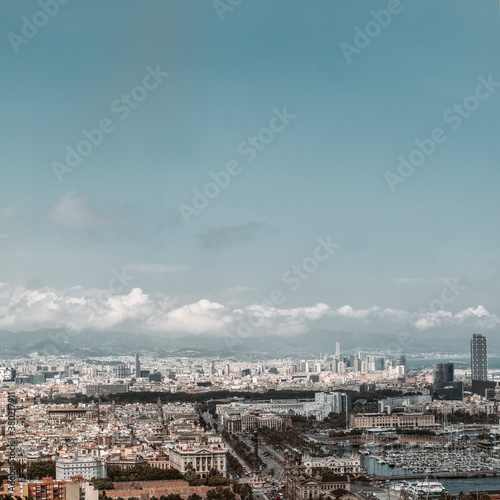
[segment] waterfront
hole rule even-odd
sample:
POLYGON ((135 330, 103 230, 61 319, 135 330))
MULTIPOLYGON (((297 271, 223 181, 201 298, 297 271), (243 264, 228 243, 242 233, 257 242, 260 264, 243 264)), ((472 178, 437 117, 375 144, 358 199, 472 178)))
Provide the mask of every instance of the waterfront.
POLYGON ((410 469, 403 467, 391 467, 386 464, 379 463, 374 456, 365 456, 361 455, 361 464, 364 469, 366 469, 368 475, 373 476, 371 475, 379 476, 394 477, 403 476, 411 473, 412 471, 410 469))
POLYGON ((473 491, 480 490, 493 490, 500 489, 500 477, 487 477, 483 478, 452 479, 441 479, 439 480, 446 489, 449 494, 457 495, 461 492, 467 493, 473 491))
MULTIPOLYGON (((434 364, 451 362, 457 364, 457 368, 468 369, 470 370, 470 357, 446 357, 444 356, 440 358, 414 357, 416 358, 409 357, 406 362, 406 367, 422 367, 429 368, 433 366, 434 364)), ((488 366, 490 370, 500 370, 500 357, 495 356, 488 358, 488 366)))
MULTIPOLYGON (((428 479, 440 481, 446 489, 448 493, 456 495, 462 491, 466 493, 477 490, 489 490, 500 489, 500 477, 486 477, 447 479, 435 479, 431 473, 428 479)), ((377 461, 375 457, 371 456, 362 456, 361 459, 362 466, 366 469, 369 475, 392 476, 393 481, 403 480, 397 478, 411 473, 410 469, 403 467, 390 467, 386 464, 382 464, 377 461)))

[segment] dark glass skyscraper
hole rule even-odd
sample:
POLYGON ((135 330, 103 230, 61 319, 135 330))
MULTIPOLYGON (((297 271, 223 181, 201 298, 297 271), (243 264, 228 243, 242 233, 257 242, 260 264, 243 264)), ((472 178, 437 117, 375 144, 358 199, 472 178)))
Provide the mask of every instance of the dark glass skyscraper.
POLYGON ((488 370, 487 347, 487 339, 481 334, 473 334, 471 341, 471 376, 472 380, 483 381, 488 380, 488 370))
POLYGON ((433 370, 433 384, 435 390, 444 388, 452 386, 454 381, 454 363, 440 363, 434 365, 433 370))

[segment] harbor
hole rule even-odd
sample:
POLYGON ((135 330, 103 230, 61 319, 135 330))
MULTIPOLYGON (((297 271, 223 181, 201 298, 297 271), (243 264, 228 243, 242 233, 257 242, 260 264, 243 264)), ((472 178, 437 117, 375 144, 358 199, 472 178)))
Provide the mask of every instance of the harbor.
POLYGON ((373 457, 379 464, 386 465, 390 468, 398 468, 406 471, 405 476, 417 477, 428 474, 438 477, 471 477, 475 475, 495 475, 500 472, 500 458, 492 456, 486 451, 477 451, 470 448, 454 449, 444 447, 437 449, 433 446, 423 448, 385 451, 379 455, 373 457))

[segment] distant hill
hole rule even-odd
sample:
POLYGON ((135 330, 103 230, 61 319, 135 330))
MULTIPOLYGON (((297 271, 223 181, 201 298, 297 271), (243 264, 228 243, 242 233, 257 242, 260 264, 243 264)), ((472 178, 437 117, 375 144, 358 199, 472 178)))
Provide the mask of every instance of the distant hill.
MULTIPOLYGON (((430 330, 422 333, 404 334, 371 334, 351 332, 338 332, 316 329, 306 334, 295 334, 288 336, 268 336, 254 335, 244 339, 233 337, 226 338, 215 335, 184 335, 178 334, 174 336, 124 332, 86 330, 75 334, 67 334, 64 329, 42 329, 37 331, 19 332, 0 331, 0 354, 4 357, 21 356, 33 353, 60 355, 69 354, 79 357, 132 354, 138 351, 155 353, 160 356, 173 355, 193 357, 206 356, 224 356, 273 358, 277 357, 318 355, 320 353, 333 353, 337 337, 341 342, 342 350, 349 351, 359 350, 388 351, 395 355, 399 352, 408 354, 442 352, 468 352, 471 332, 465 331, 436 332, 430 330)), ((500 340, 493 334, 488 335, 490 352, 500 349, 500 340)))

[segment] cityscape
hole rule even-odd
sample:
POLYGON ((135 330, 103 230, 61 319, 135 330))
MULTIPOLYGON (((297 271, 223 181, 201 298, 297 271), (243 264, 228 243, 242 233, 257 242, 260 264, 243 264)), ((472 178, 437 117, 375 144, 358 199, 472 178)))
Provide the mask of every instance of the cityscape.
POLYGON ((238 362, 234 357, 160 356, 145 351, 134 355, 81 359, 66 355, 33 355, 4 361, 0 369, 2 380, 0 399, 5 422, 1 425, 4 485, 2 495, 40 500, 161 498, 172 494, 191 499, 232 495, 247 498, 302 500, 306 498, 386 498, 453 495, 479 484, 489 485, 500 473, 500 381, 495 381, 495 370, 488 370, 488 338, 476 332, 470 339, 470 365, 454 361, 423 365, 410 365, 408 356, 344 352, 340 338, 332 342, 332 353, 322 353, 315 359, 273 359, 238 362))
POLYGON ((0 500, 500 500, 500 232, 494 218, 500 213, 500 70, 500 13, 498 0, 3 0, 0 18, 0 130, 2 175, 0 185, 0 500))

